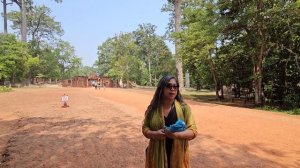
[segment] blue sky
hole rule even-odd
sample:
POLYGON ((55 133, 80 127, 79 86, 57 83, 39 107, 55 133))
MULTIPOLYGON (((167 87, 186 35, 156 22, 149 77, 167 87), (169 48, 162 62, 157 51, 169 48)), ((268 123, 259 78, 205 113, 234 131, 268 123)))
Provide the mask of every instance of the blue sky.
MULTIPOLYGON (((75 47, 76 53, 82 60, 83 65, 87 65, 92 66, 97 58, 97 47, 102 44, 105 40, 118 34, 121 32, 131 32, 137 29, 139 24, 146 23, 150 23, 157 26, 156 32, 158 35, 162 35, 166 32, 166 28, 169 21, 169 13, 161 13, 161 8, 168 0, 64 0, 59 5, 52 0, 34 0, 36 4, 44 4, 52 10, 51 16, 55 17, 55 20, 61 22, 63 28, 65 33, 62 39, 71 43, 71 45, 75 47)), ((0 32, 3 32, 3 19, 1 16, 1 25, 0 32)), ((171 51, 173 51, 173 45, 168 42, 168 45, 171 51)), ((13 8, 8 6, 8 10, 13 8)), ((1 13, 3 12, 1 5, 1 13)))

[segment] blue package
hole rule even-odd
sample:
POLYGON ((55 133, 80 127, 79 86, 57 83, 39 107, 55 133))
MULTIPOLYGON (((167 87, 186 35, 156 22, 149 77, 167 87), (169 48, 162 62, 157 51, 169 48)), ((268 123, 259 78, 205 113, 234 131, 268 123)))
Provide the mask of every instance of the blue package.
POLYGON ((178 119, 175 124, 173 124, 168 127, 164 126, 164 129, 167 129, 171 131, 172 132, 181 132, 185 130, 186 129, 186 125, 185 122, 180 119, 178 119))

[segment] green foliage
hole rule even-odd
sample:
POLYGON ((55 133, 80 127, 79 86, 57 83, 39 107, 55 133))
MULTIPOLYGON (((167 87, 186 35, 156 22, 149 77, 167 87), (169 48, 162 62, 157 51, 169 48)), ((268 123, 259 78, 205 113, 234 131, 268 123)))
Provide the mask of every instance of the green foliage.
POLYGON ((28 60, 28 64, 27 62, 29 69, 29 73, 28 71, 27 78, 28 76, 31 80, 32 79, 39 73, 40 67, 40 61, 39 57, 30 57, 28 60))
POLYGON ((140 25, 138 29, 132 33, 122 33, 112 38, 107 39, 103 44, 98 47, 98 59, 95 64, 98 66, 98 71, 101 76, 107 76, 113 79, 121 81, 127 84, 150 85, 154 85, 162 75, 171 73, 175 71, 175 64, 171 56, 171 54, 162 37, 157 36, 155 33, 155 26, 148 24, 140 25))
MULTIPOLYGON (((220 48, 218 58, 216 58, 218 67, 218 72, 222 72, 222 77, 223 84, 228 85, 226 86, 233 85, 233 84, 239 87, 251 89, 253 87, 252 84, 252 63, 251 58, 247 56, 247 52, 242 48, 244 48, 243 44, 237 42, 233 44, 224 45, 220 48), (227 71, 222 71, 225 70, 227 71)), ((243 39, 238 39, 241 40, 243 39)))
POLYGON ((77 69, 76 74, 78 76, 91 76, 89 75, 93 74, 97 72, 97 69, 93 67, 85 66, 81 66, 77 69))
POLYGON ((68 42, 62 40, 57 43, 55 48, 53 52, 54 52, 55 60, 57 61, 60 72, 60 75, 62 79, 68 79, 73 77, 72 74, 72 72, 82 66, 81 63, 81 58, 75 55, 75 51, 74 47, 68 42))
POLYGON ((4 86, 0 86, 0 93, 3 92, 7 92, 12 91, 12 88, 4 86))
MULTIPOLYGON (((244 55, 245 60, 248 60, 248 65, 251 65, 253 70, 252 79, 256 84, 254 89, 260 86, 265 87, 264 89, 265 101, 270 104, 277 105, 283 107, 290 106, 295 99, 289 99, 295 95, 300 94, 298 83, 300 82, 299 75, 300 70, 298 60, 299 54, 299 20, 299 7, 295 6, 295 1, 240 1, 226 1, 220 0, 218 4, 221 15, 221 19, 224 23, 225 27, 221 33, 225 45, 222 46, 221 51, 223 54, 231 50, 230 54, 239 53, 244 55), (259 80, 262 79, 262 84, 259 80)), ((260 95, 259 90, 256 90, 256 96, 260 95)), ((245 76, 250 76, 247 72, 245 76)))
POLYGON ((148 80, 147 85, 151 86, 156 85, 158 78, 164 74, 169 73, 175 73, 174 68, 175 62, 172 62, 172 59, 171 54, 162 38, 155 34, 155 32, 156 26, 152 25, 148 23, 149 24, 141 24, 137 30, 133 32, 135 40, 135 42, 138 47, 137 54, 140 59, 144 62, 145 62, 148 72, 148 80))
POLYGON ((47 47, 42 50, 40 58, 39 73, 43 74, 47 79, 56 79, 56 80, 61 78, 61 74, 58 61, 58 57, 57 56, 54 48, 51 47, 47 47))
POLYGON ((183 26, 183 30, 181 32, 172 34, 172 37, 181 41, 180 48, 181 46, 180 53, 183 56, 184 68, 189 71, 192 80, 191 82, 192 86, 196 86, 198 90, 203 87, 210 87, 212 82, 216 84, 222 74, 217 72, 217 63, 216 56, 217 42, 221 25, 218 21, 216 13, 213 11, 216 11, 215 7, 213 3, 209 1, 204 2, 200 1, 188 1, 184 3, 186 5, 183 11, 183 18, 182 22, 183 26))
POLYGON ((293 108, 286 110, 285 110, 281 108, 280 108, 273 106, 265 105, 261 107, 256 108, 259 109, 269 111, 276 112, 280 112, 289 114, 294 115, 300 115, 300 108, 293 108))
POLYGON ((97 50, 98 59, 95 63, 96 66, 98 66, 98 72, 100 76, 108 76, 108 74, 110 74, 109 76, 115 76, 113 72, 109 73, 110 68, 112 66, 116 56, 115 55, 115 49, 114 44, 116 40, 116 36, 115 38, 110 38, 105 41, 102 45, 98 46, 98 52, 97 50))
POLYGON ((300 108, 295 108, 286 112, 289 114, 298 115, 300 115, 300 108))
POLYGON ((270 104, 278 105, 284 108, 288 108, 299 107, 299 99, 297 95, 300 95, 300 72, 299 61, 298 61, 300 53, 299 51, 300 39, 299 33, 300 25, 299 26, 300 21, 299 16, 300 8, 292 3, 281 3, 267 11, 266 15, 272 19, 267 22, 268 38, 268 46, 269 50, 268 55, 266 59, 263 64, 264 72, 263 82, 267 87, 264 92, 267 100, 270 104))
MULTIPOLYGON (((63 34, 63 30, 60 23, 54 20, 54 17, 51 16, 51 11, 49 7, 43 6, 35 6, 34 1, 30 0, 25 0, 26 13, 26 23, 27 27, 22 29, 25 29, 29 38, 29 41, 27 46, 29 50, 23 50, 30 53, 34 58, 29 58, 27 63, 24 62, 28 70, 24 71, 26 78, 33 80, 34 77, 39 74, 43 74, 46 79, 56 79, 56 80, 65 75, 65 73, 62 74, 61 70, 59 66, 59 60, 57 52, 52 49, 49 50, 49 42, 53 43, 59 37, 63 34)), ((12 21, 12 29, 17 30, 21 29, 21 25, 22 19, 20 11, 13 11, 8 13, 8 20, 12 21)), ((11 1, 20 6, 21 8, 21 1, 13 0, 11 1)), ((61 0, 55 0, 55 2, 60 3, 63 1, 61 0)), ((15 79, 14 75, 10 75, 9 79, 10 78, 15 79)), ((70 64, 78 64, 78 60, 77 62, 73 62, 70 64)))
MULTIPOLYGON (((34 50, 38 49, 40 44, 44 41, 52 40, 56 39, 57 36, 62 36, 64 32, 61 26, 60 22, 56 22, 53 17, 50 16, 51 12, 50 8, 49 8, 45 6, 35 6, 31 5, 27 7, 26 19, 27 21, 27 32, 29 36, 31 43, 35 45, 30 45, 34 50)), ((15 30, 19 30, 21 26, 21 15, 20 11, 12 11, 7 14, 9 20, 13 23, 11 27, 15 30)))
MULTIPOLYGON (((173 33, 172 37, 179 40, 181 48, 180 53, 183 57, 184 69, 189 71, 191 79, 191 84, 198 89, 205 87, 210 88, 214 85, 233 85, 251 90, 261 86, 264 92, 265 100, 268 104, 277 105, 281 107, 299 107, 299 101, 296 95, 300 95, 300 77, 299 60, 300 32, 299 1, 231 1, 221 0, 217 1, 187 0, 183 2, 182 31, 179 33, 173 33)), ((164 5, 164 10, 169 12, 172 6, 164 5)))
POLYGON ((300 107, 300 94, 288 94, 283 98, 283 102, 285 105, 286 106, 291 109, 295 108, 300 107))
POLYGON ((0 81, 9 80, 14 83, 15 82, 19 82, 23 80, 29 69, 29 66, 28 61, 31 57, 28 53, 27 47, 25 43, 17 41, 15 37, 16 36, 10 35, 0 34, 0 81))
POLYGON ((43 74, 46 79, 56 80, 61 79, 68 79, 74 77, 72 76, 82 75, 81 69, 82 67, 81 62, 81 58, 75 55, 75 52, 74 47, 72 47, 70 43, 65 41, 58 41, 60 42, 56 43, 54 47, 52 46, 46 46, 42 49, 41 50, 39 58, 39 65, 37 65, 37 69, 38 69, 34 75, 35 76, 38 74, 43 74))

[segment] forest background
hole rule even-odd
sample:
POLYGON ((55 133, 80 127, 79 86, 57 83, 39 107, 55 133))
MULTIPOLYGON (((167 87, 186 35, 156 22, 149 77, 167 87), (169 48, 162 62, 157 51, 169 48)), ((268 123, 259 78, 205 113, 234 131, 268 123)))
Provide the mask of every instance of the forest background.
MULTIPOLYGON (((149 23, 142 23, 138 25, 136 30, 129 32, 121 32, 109 38, 98 46, 97 52, 98 58, 92 67, 82 65, 82 59, 75 54, 75 49, 70 42, 60 39, 64 32, 60 23, 52 15, 49 7, 36 5, 34 0, 2 0, 3 11, 2 15, 4 30, 0 35, 0 84, 5 85, 9 83, 13 86, 18 83, 25 85, 31 84, 36 77, 44 78, 50 83, 57 82, 63 79, 69 79, 75 76, 87 76, 93 73, 97 73, 101 76, 107 76, 114 80, 120 81, 128 86, 155 86, 160 78, 166 74, 177 74, 182 88, 194 88, 198 90, 207 89, 214 90, 216 99, 221 101, 225 99, 226 90, 231 90, 230 95, 236 98, 245 97, 254 99, 254 104, 258 106, 265 105, 287 110, 292 110, 294 114, 299 114, 300 100, 300 0, 259 0, 255 1, 197 0, 168 0, 161 8, 161 12, 167 12, 170 16, 169 26, 164 36, 156 35, 156 25, 149 23), (165 40, 172 40, 175 44, 175 53, 170 52, 165 40), (8 33, 7 21, 12 23, 11 29, 18 33, 8 33), (7 5, 16 6, 18 10, 8 11, 7 5)), ((63 3, 63 0, 54 0, 58 3, 63 3)))

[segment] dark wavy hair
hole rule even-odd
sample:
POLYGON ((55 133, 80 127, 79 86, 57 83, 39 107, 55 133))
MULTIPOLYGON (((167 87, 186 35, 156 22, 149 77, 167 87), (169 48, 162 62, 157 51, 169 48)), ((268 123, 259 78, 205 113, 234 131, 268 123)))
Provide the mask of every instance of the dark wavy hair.
MULTIPOLYGON (((161 78, 158 84, 154 95, 145 113, 145 114, 147 117, 152 110, 157 108, 160 107, 162 101, 163 95, 163 89, 167 86, 168 82, 172 79, 175 79, 177 85, 179 86, 179 84, 178 79, 174 76, 168 75, 161 78)), ((175 98, 178 101, 182 104, 185 104, 182 97, 180 92, 178 88, 177 94, 175 98)))

